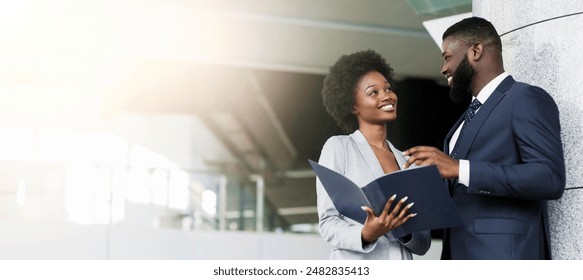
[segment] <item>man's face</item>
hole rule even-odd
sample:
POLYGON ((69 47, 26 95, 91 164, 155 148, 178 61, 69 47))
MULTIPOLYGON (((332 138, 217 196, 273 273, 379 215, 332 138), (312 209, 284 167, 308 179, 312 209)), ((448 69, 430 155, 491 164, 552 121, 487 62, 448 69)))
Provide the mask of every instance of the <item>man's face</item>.
POLYGON ((447 80, 450 87, 450 98, 455 102, 462 102, 467 100, 471 97, 471 92, 470 88, 475 72, 468 59, 468 48, 464 42, 456 40, 451 37, 447 37, 443 42, 442 46, 444 51, 443 54, 444 64, 441 70, 441 72, 447 80))

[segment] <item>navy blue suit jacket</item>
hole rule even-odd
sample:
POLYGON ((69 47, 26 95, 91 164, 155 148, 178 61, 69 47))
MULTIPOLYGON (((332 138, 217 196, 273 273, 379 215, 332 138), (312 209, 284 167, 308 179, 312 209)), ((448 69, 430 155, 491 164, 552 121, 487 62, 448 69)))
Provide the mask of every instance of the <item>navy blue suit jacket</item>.
MULTIPOLYGON (((445 230, 442 259, 550 259, 549 236, 545 201, 560 198, 565 188, 565 171, 558 108, 550 95, 540 88, 516 81, 509 75, 496 89, 483 105, 465 129, 458 155, 459 159, 467 159, 470 163, 470 187, 458 183, 457 179, 448 181, 452 196, 464 223, 462 227, 445 230)), ((444 152, 449 153, 449 142, 455 130, 463 120, 463 115, 454 126, 446 137, 444 152)))

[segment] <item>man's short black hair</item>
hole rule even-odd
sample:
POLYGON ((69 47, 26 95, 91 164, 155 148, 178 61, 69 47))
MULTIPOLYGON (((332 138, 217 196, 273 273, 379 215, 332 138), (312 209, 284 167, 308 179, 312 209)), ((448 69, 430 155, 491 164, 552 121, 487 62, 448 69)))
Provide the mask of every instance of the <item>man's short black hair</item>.
POLYGON ((393 74, 393 70, 381 55, 372 50, 367 50, 341 56, 335 64, 330 67, 330 72, 325 78, 322 91, 323 103, 327 111, 335 120, 339 127, 343 129, 345 133, 351 133, 358 129, 358 123, 356 117, 353 113, 353 109, 355 100, 356 87, 361 78, 366 74, 372 71, 377 71, 382 74, 394 88, 393 74))
POLYGON ((490 43, 497 48, 501 53, 502 47, 500 37, 491 22, 479 17, 472 17, 461 20, 450 27, 444 32, 442 38, 444 41, 446 37, 452 36, 469 44, 472 44, 480 40, 485 45, 490 43))

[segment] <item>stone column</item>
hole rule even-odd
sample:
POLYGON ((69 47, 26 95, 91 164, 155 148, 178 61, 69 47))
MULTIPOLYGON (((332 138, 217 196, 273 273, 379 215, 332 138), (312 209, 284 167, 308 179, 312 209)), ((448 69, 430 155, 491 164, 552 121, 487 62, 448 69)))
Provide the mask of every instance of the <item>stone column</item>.
POLYGON ((567 175, 566 190, 562 198, 549 203, 549 211, 552 251, 553 259, 583 259, 583 57, 582 53, 583 37, 583 0, 515 0, 511 1, 497 0, 473 0, 473 15, 487 19, 493 23, 502 39, 505 68, 516 80, 525 82, 542 87, 552 95, 559 107, 567 175))

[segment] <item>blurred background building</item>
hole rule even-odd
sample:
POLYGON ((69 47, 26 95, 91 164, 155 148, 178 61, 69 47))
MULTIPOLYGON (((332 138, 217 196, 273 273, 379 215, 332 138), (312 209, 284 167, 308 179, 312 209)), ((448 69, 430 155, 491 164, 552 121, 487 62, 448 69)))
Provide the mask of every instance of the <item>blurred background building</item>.
MULTIPOLYGON (((326 259, 330 249, 317 233, 315 178, 307 159, 318 160, 321 147, 328 137, 342 133, 322 107, 320 89, 328 69, 341 55, 370 48, 382 54, 396 70, 399 118, 389 126, 389 138, 400 150, 420 144, 440 147, 448 130, 467 105, 450 103, 445 82, 439 71, 442 63, 441 52, 422 22, 473 10, 470 0, 447 1, 427 0, 390 1, 372 0, 243 0, 174 0, 82 1, 0 0, 0 259, 326 259)), ((427 258, 439 258, 440 246, 437 240, 427 258)))

